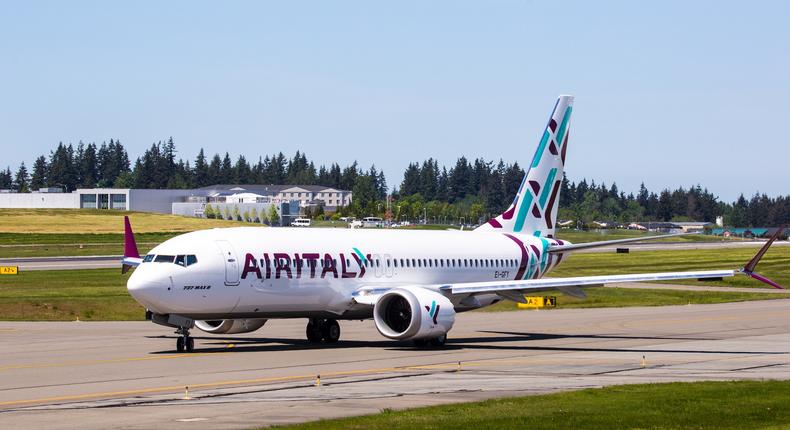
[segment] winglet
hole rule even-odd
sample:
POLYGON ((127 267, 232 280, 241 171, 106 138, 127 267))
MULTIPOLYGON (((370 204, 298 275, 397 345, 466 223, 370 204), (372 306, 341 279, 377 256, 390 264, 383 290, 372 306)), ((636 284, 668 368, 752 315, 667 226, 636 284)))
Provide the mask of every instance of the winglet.
POLYGON ((133 232, 131 226, 128 216, 124 216, 124 225, 125 229, 124 236, 124 257, 140 258, 133 232))
POLYGON ((763 256, 765 254, 772 244, 780 235, 785 229, 785 225, 779 227, 766 244, 764 244, 751 260, 740 270, 740 272, 752 278, 778 289, 785 289, 781 285, 761 275, 754 272, 757 265, 763 256))
POLYGON ((124 274, 132 268, 138 265, 141 261, 134 236, 128 216, 124 216, 124 257, 122 261, 122 269, 121 273, 124 274))

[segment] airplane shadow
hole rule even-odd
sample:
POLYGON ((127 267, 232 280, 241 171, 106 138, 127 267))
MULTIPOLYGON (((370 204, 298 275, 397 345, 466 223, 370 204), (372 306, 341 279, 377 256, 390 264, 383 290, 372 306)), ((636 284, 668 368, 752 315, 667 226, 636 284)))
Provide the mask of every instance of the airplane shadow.
MULTIPOLYGON (((608 352, 632 354, 663 353, 776 355, 790 354, 790 352, 764 351, 736 351, 693 349, 670 349, 629 347, 619 348, 609 347, 536 345, 536 341, 557 339, 626 340, 677 340, 683 341, 696 340, 715 340, 715 338, 666 337, 658 336, 588 335, 481 331, 480 333, 497 334, 501 336, 489 336, 454 338, 449 338, 444 347, 418 347, 409 341, 394 341, 385 339, 372 341, 342 340, 333 344, 313 343, 300 339, 272 338, 248 338, 213 336, 193 336, 196 342, 196 352, 205 353, 219 353, 270 352, 282 351, 369 348, 379 348, 395 351, 501 350, 520 351, 591 352, 608 352)), ((174 347, 176 336, 171 335, 147 336, 153 338, 170 339, 174 347)), ((161 351, 152 351, 151 354, 172 354, 173 350, 169 348, 161 351)))

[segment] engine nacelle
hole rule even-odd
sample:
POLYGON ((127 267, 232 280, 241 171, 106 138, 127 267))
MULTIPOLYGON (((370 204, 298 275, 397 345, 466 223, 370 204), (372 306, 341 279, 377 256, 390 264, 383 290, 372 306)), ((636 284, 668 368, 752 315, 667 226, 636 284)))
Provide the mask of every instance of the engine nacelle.
POLYGON ((259 329, 266 323, 267 319, 231 319, 229 320, 211 320, 195 321, 195 326, 201 330, 213 334, 234 334, 251 332, 259 329))
POLYGON ((398 340, 435 338, 446 334, 453 327, 455 316, 455 310, 448 298, 436 292, 421 288, 398 288, 387 292, 381 296, 374 306, 374 320, 379 333, 388 338, 398 340))

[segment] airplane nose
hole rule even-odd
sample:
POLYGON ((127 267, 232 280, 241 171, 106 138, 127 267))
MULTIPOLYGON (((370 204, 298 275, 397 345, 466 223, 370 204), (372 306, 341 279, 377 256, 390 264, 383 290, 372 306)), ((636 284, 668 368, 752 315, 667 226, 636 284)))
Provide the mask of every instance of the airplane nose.
POLYGON ((158 311, 160 299, 163 292, 167 287, 166 283, 148 276, 138 268, 130 277, 127 283, 127 289, 133 298, 148 309, 154 311, 158 311))

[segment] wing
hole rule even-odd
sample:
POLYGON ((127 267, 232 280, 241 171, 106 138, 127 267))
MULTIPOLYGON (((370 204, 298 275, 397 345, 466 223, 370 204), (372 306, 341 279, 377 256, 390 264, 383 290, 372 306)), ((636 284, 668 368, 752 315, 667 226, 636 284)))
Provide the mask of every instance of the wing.
POLYGON ((459 284, 443 285, 439 289, 455 295, 464 294, 507 293, 516 293, 520 295, 531 292, 539 292, 557 290, 573 296, 582 298, 586 297, 581 288, 617 283, 634 282, 662 281, 688 279, 719 279, 736 275, 738 272, 734 270, 712 270, 710 271, 671 272, 636 274, 592 276, 559 278, 547 278, 515 281, 463 283, 459 284))
MULTIPOLYGON (((613 275, 609 275, 519 280, 458 283, 446 284, 420 285, 414 286, 445 293, 449 296, 468 296, 482 294, 497 294, 505 298, 515 301, 524 301, 523 295, 527 293, 557 290, 572 296, 582 298, 587 297, 582 288, 616 283, 635 282, 665 281, 689 279, 706 280, 718 279, 740 275, 746 275, 776 288, 784 288, 777 283, 754 272, 756 265, 783 229, 779 229, 772 237, 743 268, 736 270, 716 270, 613 275)), ((380 296, 390 288, 385 286, 367 286, 359 289, 352 294, 354 300, 358 303, 370 305, 374 305, 380 296)))
POLYGON ((549 252, 554 253, 558 253, 574 251, 586 249, 602 247, 619 244, 656 240, 681 236, 696 235, 700 233, 675 233, 671 234, 622 239, 574 244, 562 245, 554 245, 549 248, 549 252))

